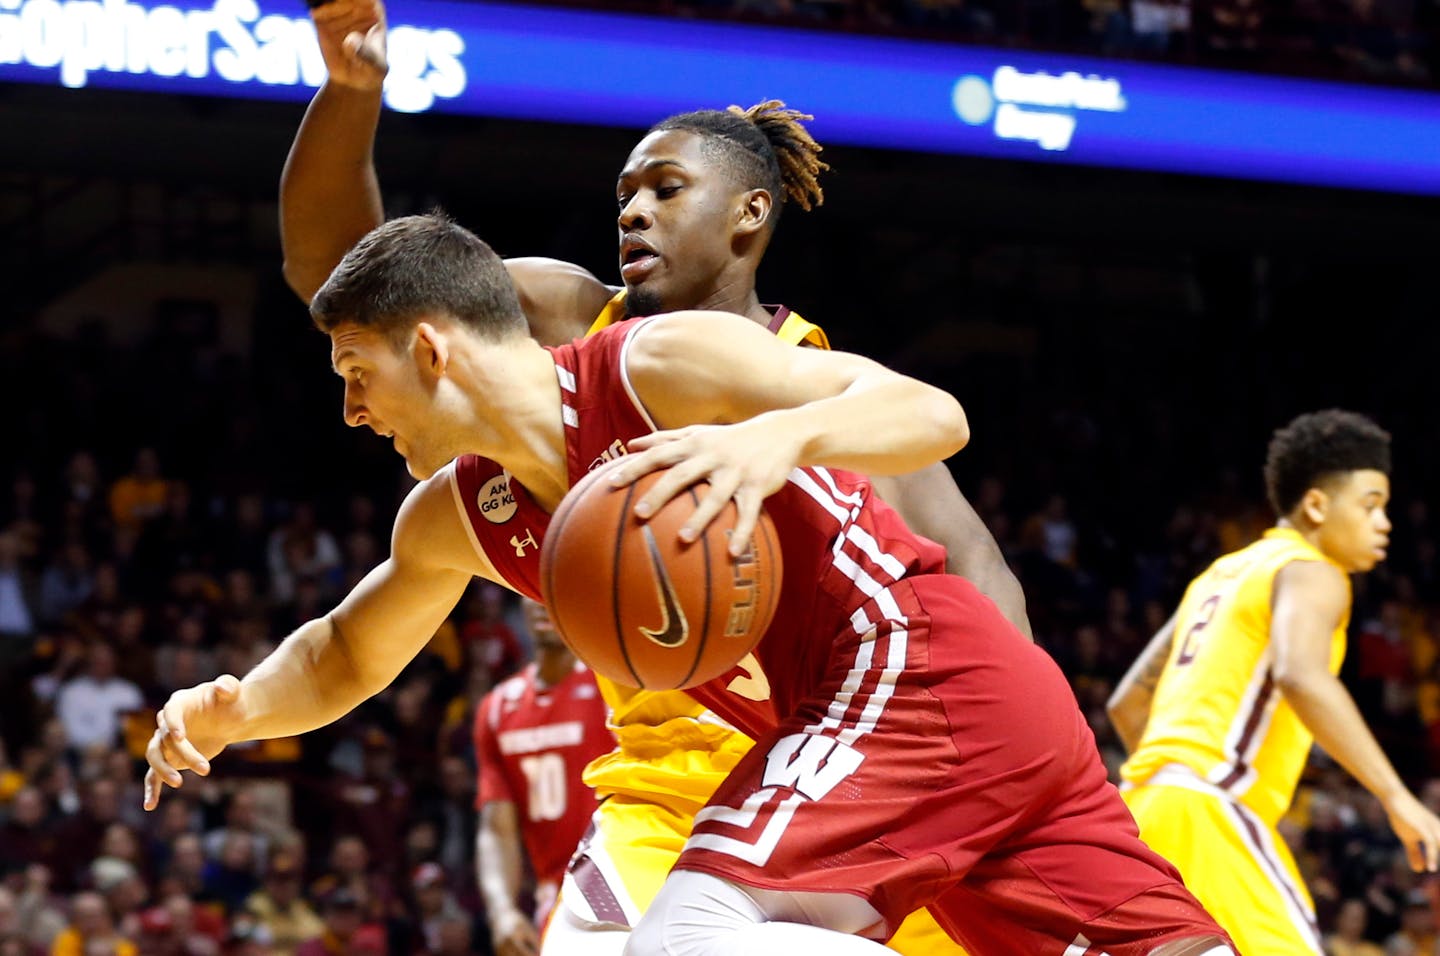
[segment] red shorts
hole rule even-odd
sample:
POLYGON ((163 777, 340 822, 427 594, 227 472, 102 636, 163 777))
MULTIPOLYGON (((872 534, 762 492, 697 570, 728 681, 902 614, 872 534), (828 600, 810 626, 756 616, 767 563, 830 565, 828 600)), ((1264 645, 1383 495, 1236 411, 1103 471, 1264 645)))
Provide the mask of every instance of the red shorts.
POLYGON ((1046 653, 1023 639, 973 586, 956 577, 926 575, 889 588, 894 602, 882 621, 879 602, 867 607, 875 638, 865 642, 852 631, 837 637, 826 680, 748 753, 701 812, 678 866, 764 889, 859 894, 882 914, 891 932, 909 912, 926 906, 958 941, 975 953, 1058 954, 1091 950, 1115 956, 1139 956, 1169 938, 1224 934, 1183 886, 1175 869, 1140 842, 1134 821, 1110 782, 1066 679, 1046 653))

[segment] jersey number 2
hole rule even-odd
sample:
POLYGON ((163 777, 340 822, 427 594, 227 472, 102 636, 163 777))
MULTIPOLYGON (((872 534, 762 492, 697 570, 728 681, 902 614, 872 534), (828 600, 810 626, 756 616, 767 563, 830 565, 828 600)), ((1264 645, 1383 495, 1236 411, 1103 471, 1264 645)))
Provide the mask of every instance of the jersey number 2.
POLYGON ((1187 665, 1194 659, 1199 650, 1203 631, 1213 619, 1221 598, 1220 594, 1214 594, 1205 600, 1197 611, 1195 620, 1186 631, 1176 662, 1177 667, 1187 665))

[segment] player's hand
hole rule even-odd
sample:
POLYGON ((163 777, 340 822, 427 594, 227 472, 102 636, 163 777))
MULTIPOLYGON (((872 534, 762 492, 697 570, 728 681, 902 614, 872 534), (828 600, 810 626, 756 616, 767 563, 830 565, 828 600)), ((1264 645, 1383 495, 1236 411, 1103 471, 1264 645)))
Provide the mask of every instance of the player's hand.
POLYGON ((157 728, 147 747, 146 756, 149 767, 145 777, 143 807, 152 811, 158 804, 162 784, 175 788, 182 786, 182 770, 191 770, 202 775, 208 775, 212 758, 237 737, 243 723, 238 680, 228 673, 208 682, 175 692, 157 715, 157 728))
POLYGON ((492 944, 497 956, 538 956, 540 949, 540 940, 539 935, 533 924, 518 909, 499 915, 492 924, 492 944))
POLYGON ((1405 846, 1411 867, 1418 872, 1436 872, 1440 865, 1440 820, 1407 790, 1390 801, 1386 809, 1392 828, 1405 846))
POLYGON ((357 89, 374 91, 381 88, 388 71, 385 12, 379 0, 333 0, 311 10, 321 52, 331 81, 336 84, 357 89))
POLYGON ((613 486, 624 486, 653 471, 669 469, 635 504, 634 513, 644 521, 677 495, 701 480, 711 485, 680 532, 681 541, 694 542, 731 499, 735 502, 738 516, 727 549, 734 558, 746 554, 765 499, 782 488, 799 461, 800 442, 766 414, 737 424, 697 426, 648 434, 626 443, 630 453, 621 458, 611 478, 613 486))

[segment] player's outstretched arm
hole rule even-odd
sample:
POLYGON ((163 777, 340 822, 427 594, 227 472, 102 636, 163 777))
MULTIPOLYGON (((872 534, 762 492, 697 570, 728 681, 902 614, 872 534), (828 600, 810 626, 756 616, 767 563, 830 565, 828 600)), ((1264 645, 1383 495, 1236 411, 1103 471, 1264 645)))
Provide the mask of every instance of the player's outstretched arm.
POLYGON ((1175 625, 1175 616, 1173 616, 1159 629, 1121 679, 1107 702, 1107 712, 1117 735, 1128 752, 1134 753, 1144 735, 1155 690, 1171 651, 1175 625))
POLYGON ((1435 871, 1440 863, 1440 820, 1409 792, 1378 744, 1344 685, 1328 668, 1332 636, 1350 606, 1349 584, 1341 570, 1318 561, 1290 563, 1276 575, 1271 630, 1274 663, 1272 671, 1276 684, 1322 748, 1382 802, 1398 837, 1403 841, 1413 869, 1435 871))
POLYGON ((382 86, 387 72, 385 10, 378 0, 332 0, 311 11, 328 76, 312 100, 298 130, 282 172, 280 187, 280 222, 286 282, 307 304, 341 258, 360 238, 385 220, 372 153, 381 108, 382 86))
POLYGON ((732 497, 740 514, 730 543, 733 554, 743 554, 764 498, 782 487, 795 467, 805 465, 831 466, 880 476, 909 473, 949 457, 969 441, 968 423, 961 405, 950 394, 854 354, 793 348, 747 319, 723 313, 685 312, 650 321, 631 334, 626 365, 632 387, 661 431, 629 443, 638 454, 627 456, 615 470, 614 482, 621 485, 655 469, 670 469, 639 501, 635 512, 643 519, 687 486, 706 479, 712 487, 680 534, 693 540, 732 497))
POLYGON ((539 934, 531 921, 517 905, 523 885, 523 855, 517 807, 511 801, 491 800, 483 804, 476 842, 476 862, 478 881, 484 901, 493 945, 497 956, 535 956, 540 950, 539 934))
POLYGON ((396 523, 391 556, 364 578, 331 614, 301 626, 239 682, 231 675, 174 693, 157 716, 157 728, 148 746, 144 804, 148 810, 157 806, 161 785, 181 787, 183 769, 208 774, 210 760, 232 742, 297 735, 332 722, 386 686, 429 640, 458 601, 474 574, 493 576, 494 571, 475 556, 456 515, 446 473, 419 485, 405 501, 396 523))
POLYGON ((872 482, 883 499, 896 509, 911 529, 943 545, 947 552, 947 571, 966 578, 991 599, 1006 618, 1029 639, 1034 640, 1022 588, 990 531, 960 491, 947 467, 941 462, 909 475, 872 477, 872 482))

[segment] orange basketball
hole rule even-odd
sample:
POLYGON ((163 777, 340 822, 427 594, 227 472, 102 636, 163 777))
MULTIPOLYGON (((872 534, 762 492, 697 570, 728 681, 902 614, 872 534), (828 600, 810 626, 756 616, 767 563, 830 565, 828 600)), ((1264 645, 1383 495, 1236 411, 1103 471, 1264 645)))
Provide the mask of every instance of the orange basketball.
POLYGON ((541 588, 554 625, 573 651, 595 672, 623 685, 656 690, 688 688, 718 677, 748 654, 768 628, 777 604, 782 571, 776 530, 763 511, 747 554, 732 560, 727 549, 737 512, 731 501, 695 543, 683 544, 677 534, 695 508, 706 485, 702 483, 678 495, 644 523, 634 517, 633 506, 663 472, 650 473, 627 487, 613 488, 607 479, 617 461, 594 470, 568 492, 553 516, 541 552, 541 588))

